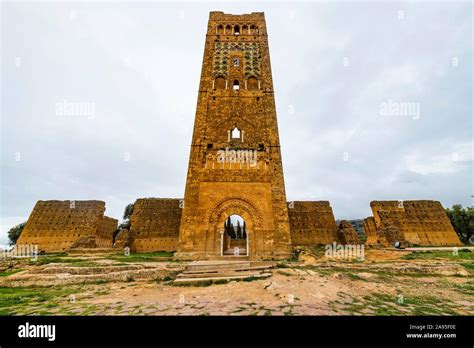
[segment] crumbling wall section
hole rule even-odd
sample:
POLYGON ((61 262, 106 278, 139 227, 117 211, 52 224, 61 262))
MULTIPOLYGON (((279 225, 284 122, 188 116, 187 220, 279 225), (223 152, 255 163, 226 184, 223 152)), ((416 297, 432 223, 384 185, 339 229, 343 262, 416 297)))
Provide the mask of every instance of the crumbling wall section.
POLYGON ((97 233, 96 242, 98 248, 112 248, 113 244, 113 237, 114 233, 117 228, 118 220, 110 217, 104 216, 100 221, 98 227, 97 233))
POLYGON ((176 251, 177 247, 182 210, 182 200, 178 199, 160 198, 143 198, 137 200, 134 205, 134 209, 130 221, 131 225, 130 230, 131 252, 137 252, 168 251, 176 251))
POLYGON ((454 246, 462 244, 453 227, 441 203, 437 201, 423 200, 418 200, 414 201, 372 201, 370 204, 377 231, 381 231, 390 226, 392 231, 398 230, 409 244, 424 246, 454 246))
POLYGON ((374 246, 378 244, 377 232, 374 218, 372 217, 368 217, 364 219, 364 223, 363 226, 366 237, 366 241, 365 244, 370 246, 374 246))
POLYGON ((329 244, 338 241, 337 234, 337 228, 332 209, 328 201, 293 201, 288 203, 288 207, 290 225, 291 239, 293 245, 308 245, 329 244))
POLYGON ((345 244, 360 244, 360 240, 356 230, 354 228, 348 221, 344 220, 342 220, 339 224, 337 233, 340 243, 345 244))
POLYGON ((57 252, 64 251, 70 248, 76 240, 82 237, 90 235, 96 235, 100 222, 102 221, 105 210, 105 202, 92 200, 88 201, 64 201, 52 200, 50 201, 38 201, 35 206, 17 242, 17 245, 28 244, 38 245, 39 251, 52 252, 57 252))

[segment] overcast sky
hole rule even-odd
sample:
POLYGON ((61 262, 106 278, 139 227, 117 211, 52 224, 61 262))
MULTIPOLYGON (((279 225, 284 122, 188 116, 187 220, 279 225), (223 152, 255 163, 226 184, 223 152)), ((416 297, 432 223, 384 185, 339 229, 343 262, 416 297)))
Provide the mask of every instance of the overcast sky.
POLYGON ((470 206, 473 192, 472 41, 472 2, 401 2, 271 3, 266 5, 248 2, 231 5, 224 3, 168 3, 164 2, 124 3, 2 3, 2 35, 1 182, 0 243, 5 243, 7 229, 27 219, 37 200, 105 200, 108 215, 120 219, 127 204, 140 197, 183 197, 209 10, 238 14, 265 11, 267 24, 287 195, 288 200, 330 200, 336 218, 363 218, 371 215, 369 204, 371 200, 435 199, 447 206, 457 203, 470 206), (94 112, 88 115, 63 115, 57 108, 65 103, 90 103, 94 112), (387 106, 412 105, 411 112, 382 111, 387 106))

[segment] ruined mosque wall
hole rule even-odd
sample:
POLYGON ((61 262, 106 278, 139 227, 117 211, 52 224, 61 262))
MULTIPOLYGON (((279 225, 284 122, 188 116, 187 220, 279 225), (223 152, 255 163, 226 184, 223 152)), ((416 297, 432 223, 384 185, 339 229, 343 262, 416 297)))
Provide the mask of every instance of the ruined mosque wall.
POLYGON ((288 207, 290 225, 290 229, 292 245, 308 245, 329 244, 338 240, 337 235, 337 228, 332 209, 328 201, 294 201, 288 203, 288 207))
POLYGON ((462 245, 443 207, 439 201, 423 200, 417 200, 415 201, 372 201, 370 205, 373 213, 373 217, 377 232, 385 230, 389 227, 393 227, 399 231, 404 237, 407 242, 413 245, 428 246, 451 246, 462 245))
POLYGON ((104 216, 100 221, 98 227, 96 240, 96 244, 98 248, 112 248, 113 244, 113 235, 117 227, 118 220, 110 217, 104 216))
POLYGON ((177 247, 182 210, 182 200, 178 199, 160 198, 142 198, 135 201, 133 212, 130 218, 130 227, 131 251, 136 252, 169 251, 176 251, 177 247))
POLYGON ((48 252, 60 252, 69 249, 77 239, 87 236, 97 236, 98 231, 102 233, 103 244, 113 243, 110 237, 110 242, 106 240, 110 229, 113 224, 117 225, 117 220, 112 218, 104 217, 105 207, 105 202, 92 200, 86 201, 64 201, 52 200, 50 201, 38 201, 35 206, 17 242, 17 245, 26 244, 31 244, 38 245, 38 250, 48 252))

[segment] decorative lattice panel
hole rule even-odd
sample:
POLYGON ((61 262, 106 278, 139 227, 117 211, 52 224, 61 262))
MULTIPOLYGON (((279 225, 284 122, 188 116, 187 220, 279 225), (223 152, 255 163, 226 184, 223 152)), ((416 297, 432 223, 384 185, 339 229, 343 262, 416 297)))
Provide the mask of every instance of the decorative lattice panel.
POLYGON ((254 42, 253 43, 247 42, 237 43, 217 42, 215 45, 213 65, 213 73, 214 77, 221 76, 227 77, 228 73, 228 69, 231 63, 230 60, 230 56, 233 51, 239 51, 244 53, 244 69, 246 77, 254 76, 258 78, 260 75, 260 59, 259 61, 260 53, 259 44, 254 42))

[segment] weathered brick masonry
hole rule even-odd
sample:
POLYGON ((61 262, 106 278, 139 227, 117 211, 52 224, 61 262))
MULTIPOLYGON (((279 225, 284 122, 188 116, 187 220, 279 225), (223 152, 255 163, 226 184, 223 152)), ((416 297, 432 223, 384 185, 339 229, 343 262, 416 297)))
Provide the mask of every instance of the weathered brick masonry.
POLYGON ((462 244, 453 227, 441 203, 437 201, 425 200, 415 200, 413 201, 372 201, 370 204, 373 214, 373 224, 371 218, 366 219, 364 227, 367 227, 366 232, 370 238, 371 243, 375 242, 373 235, 373 225, 375 225, 378 244, 388 244, 380 240, 382 230, 386 234, 392 231, 400 233, 407 242, 413 245, 428 246, 454 246, 462 244))
POLYGON ((64 251, 70 248, 78 238, 88 236, 95 236, 101 247, 112 247, 112 236, 117 224, 117 220, 104 216, 105 208, 105 202, 101 201, 54 201, 38 201, 35 206, 16 244, 31 244, 38 245, 39 250, 50 252, 64 251))
POLYGON ((182 200, 178 199, 158 198, 142 198, 135 201, 133 212, 130 218, 131 225, 130 228, 131 251, 136 252, 169 251, 176 251, 178 239, 182 210, 182 200))
POLYGON ((329 202, 325 201, 294 201, 288 203, 289 209, 288 208, 290 224, 291 238, 293 245, 307 245, 330 244, 338 241, 337 232, 337 228, 332 209, 329 202))

